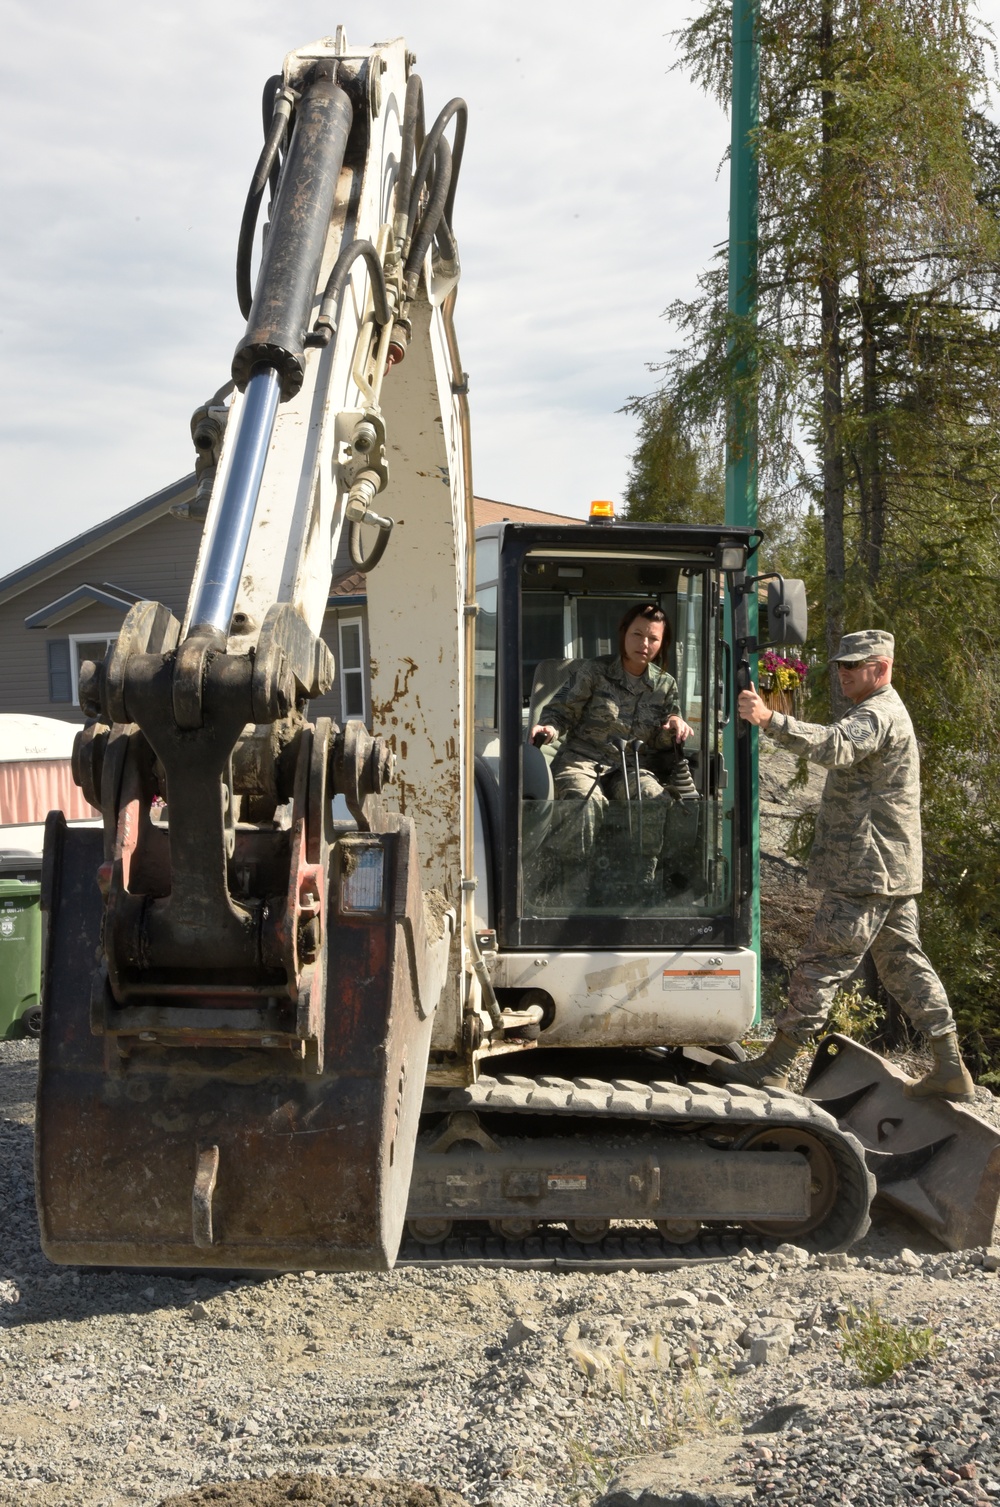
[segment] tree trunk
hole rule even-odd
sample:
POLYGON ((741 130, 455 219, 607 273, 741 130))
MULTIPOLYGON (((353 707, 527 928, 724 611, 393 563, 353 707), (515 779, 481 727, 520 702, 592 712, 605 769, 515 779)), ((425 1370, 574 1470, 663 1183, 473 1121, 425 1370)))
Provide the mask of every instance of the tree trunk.
POLYGON ((826 589, 826 641, 829 658, 836 653, 844 628, 845 546, 844 533, 845 466, 842 438, 842 356, 840 338, 840 284, 835 276, 824 272, 820 282, 822 399, 821 406, 824 541, 826 589))
MULTIPOLYGON (((836 251, 824 225, 821 231, 820 307, 821 435, 825 577, 825 633, 828 661, 837 651, 844 628, 845 551, 844 534, 845 469, 842 430, 843 397, 842 392, 841 293, 836 251)), ((822 0, 820 11, 820 77, 827 81, 833 78, 833 0, 822 0)), ((833 88, 822 88, 822 169, 826 175, 835 133, 834 113, 837 101, 833 88)), ((847 708, 835 672, 830 675, 830 701, 832 714, 837 717, 847 708)))
POLYGON ((861 460, 863 475, 859 477, 861 558, 868 585, 874 589, 880 579, 886 520, 886 486, 882 460, 877 333, 875 326, 877 295, 873 280, 863 264, 859 271, 859 302, 861 333, 861 363, 862 371, 861 394, 865 431, 861 460))

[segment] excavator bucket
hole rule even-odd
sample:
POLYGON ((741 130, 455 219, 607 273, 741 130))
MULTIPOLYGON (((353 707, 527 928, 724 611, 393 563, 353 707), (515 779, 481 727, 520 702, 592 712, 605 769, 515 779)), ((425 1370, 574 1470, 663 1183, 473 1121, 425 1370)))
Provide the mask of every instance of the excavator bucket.
POLYGON ((917 1222, 952 1250, 991 1244, 1000 1195, 1000 1133, 967 1108, 936 1098, 915 1100, 905 1097, 906 1075, 877 1054, 841 1035, 831 1035, 821 1042, 803 1092, 861 1141, 881 1199, 917 1222))
POLYGON ((428 960, 447 950, 448 927, 436 947, 427 940, 412 828, 402 819, 396 831, 355 835, 334 844, 330 870, 324 1054, 308 1055, 276 1037, 248 1041, 244 1018, 260 1011, 175 1009, 168 1045, 154 1030, 129 1040, 107 1028, 114 1011, 94 1006, 93 984, 102 920, 102 898, 95 878, 103 857, 101 831, 70 829, 50 817, 43 896, 48 924, 36 1144, 37 1191, 43 1248, 52 1261, 85 1264, 256 1269, 386 1269, 393 1265, 402 1231, 433 1016, 444 968, 428 976, 428 960), (363 873, 367 891, 353 912, 343 904, 345 875, 363 873), (364 845, 364 855, 348 853, 351 843, 364 845))

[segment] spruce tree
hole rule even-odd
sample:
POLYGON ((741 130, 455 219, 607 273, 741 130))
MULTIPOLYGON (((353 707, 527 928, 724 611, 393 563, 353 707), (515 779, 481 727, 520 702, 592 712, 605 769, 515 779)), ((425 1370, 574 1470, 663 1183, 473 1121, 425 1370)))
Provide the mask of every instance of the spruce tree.
MULTIPOLYGON (((682 434, 712 429, 720 440, 736 393, 738 357, 747 355, 760 417, 761 515, 789 521, 809 587, 816 656, 823 667, 845 631, 864 626, 888 627, 897 636, 896 682, 913 715, 924 758, 925 941, 942 970, 965 1030, 1000 1069, 1000 767, 1000 670, 992 626, 1000 617, 1000 143, 985 109, 990 51, 968 0, 760 0, 760 240, 757 326, 730 320, 724 257, 705 270, 696 297, 667 309, 684 342, 660 364, 660 397, 682 434)), ((709 0, 678 34, 682 66, 725 104, 730 93, 730 0, 709 0)))

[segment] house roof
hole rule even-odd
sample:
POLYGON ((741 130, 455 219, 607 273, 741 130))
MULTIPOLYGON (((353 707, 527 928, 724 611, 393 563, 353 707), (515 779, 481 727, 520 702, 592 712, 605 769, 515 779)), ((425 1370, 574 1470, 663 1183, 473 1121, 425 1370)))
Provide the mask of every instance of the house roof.
POLYGON ((585 522, 582 518, 503 503, 490 499, 475 497, 474 502, 476 527, 481 527, 485 525, 506 521, 515 522, 564 524, 585 522))
POLYGON ((139 600, 135 593, 106 582, 100 586, 84 583, 61 596, 34 613, 25 618, 25 626, 30 629, 52 627, 88 606, 99 605, 110 607, 124 614, 139 600))
POLYGON ((353 570, 348 573, 335 579, 330 586, 329 605, 334 606, 341 606, 366 600, 366 587, 364 573, 353 570))
POLYGON ((166 487, 81 534, 74 537, 0 579, 0 603, 13 599, 21 593, 88 557, 167 513, 177 503, 190 500, 195 493, 195 476, 191 474, 166 487))

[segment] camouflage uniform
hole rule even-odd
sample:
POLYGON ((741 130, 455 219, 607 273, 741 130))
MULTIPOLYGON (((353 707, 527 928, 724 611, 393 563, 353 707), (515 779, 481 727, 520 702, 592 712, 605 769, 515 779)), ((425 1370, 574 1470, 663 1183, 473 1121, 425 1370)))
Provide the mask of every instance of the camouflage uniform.
POLYGON ((639 753, 639 789, 643 798, 643 853, 655 858, 662 845, 666 803, 672 799, 649 768, 649 752, 673 747, 673 735, 661 725, 680 710, 678 688, 672 676, 651 664, 640 677, 629 676, 618 654, 585 661, 555 695, 541 715, 565 740, 552 764, 556 801, 583 801, 582 808, 565 809, 554 832, 564 856, 588 859, 608 801, 637 795, 633 754, 627 753, 628 792, 622 770, 622 756, 610 741, 617 737, 644 740, 639 753))
POLYGON ((809 1041, 826 1022, 837 988, 856 971, 869 948, 881 979, 916 1028, 932 1037, 945 1035, 956 1028, 945 990, 919 944, 916 896, 922 889, 919 756, 910 716, 894 688, 888 685, 872 693, 829 727, 807 723, 775 712, 764 731, 782 746, 828 769, 809 867, 809 883, 825 892, 810 934, 790 981, 788 1009, 777 1020, 778 1029, 799 1042, 809 1041))

